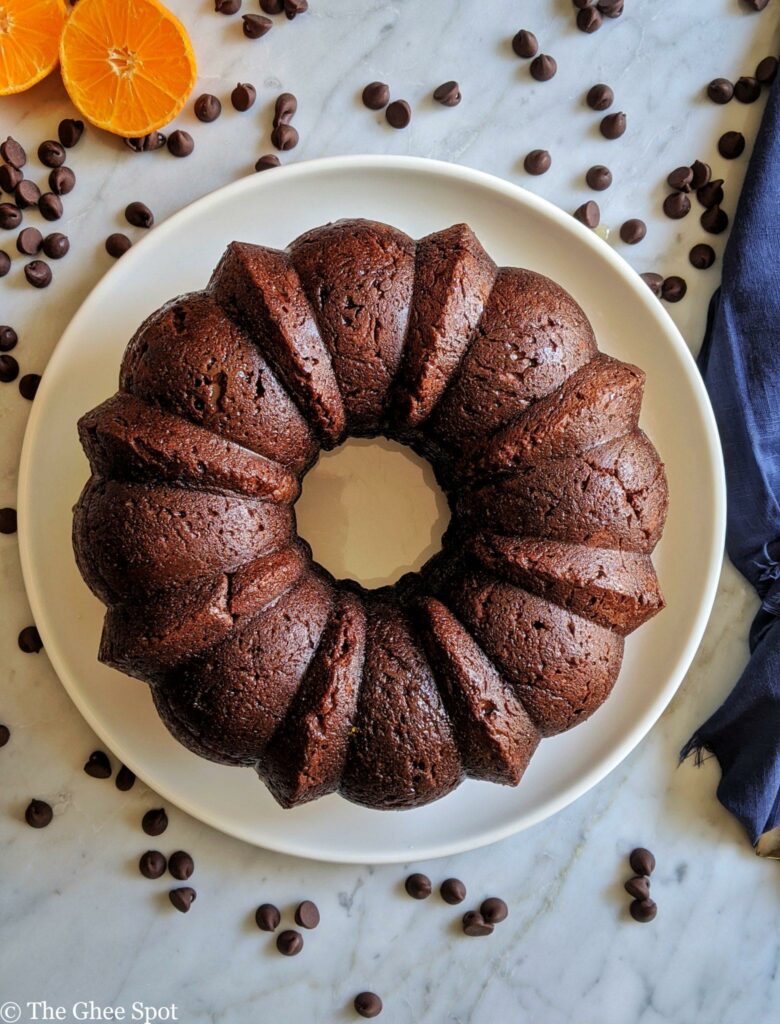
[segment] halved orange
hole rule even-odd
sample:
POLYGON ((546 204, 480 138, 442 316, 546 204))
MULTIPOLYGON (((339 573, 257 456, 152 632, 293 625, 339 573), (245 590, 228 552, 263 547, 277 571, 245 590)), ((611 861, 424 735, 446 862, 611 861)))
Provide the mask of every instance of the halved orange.
POLYGON ((67 8, 64 0, 0 0, 0 95, 9 95, 26 90, 48 75, 56 65, 59 58, 59 45, 61 33, 67 17, 67 8))
POLYGON ((144 136, 166 125, 181 111, 195 84, 197 68, 189 36, 180 21, 157 0, 79 0, 67 22, 60 42, 60 57, 63 82, 73 102, 83 116, 94 125, 124 137, 144 136))

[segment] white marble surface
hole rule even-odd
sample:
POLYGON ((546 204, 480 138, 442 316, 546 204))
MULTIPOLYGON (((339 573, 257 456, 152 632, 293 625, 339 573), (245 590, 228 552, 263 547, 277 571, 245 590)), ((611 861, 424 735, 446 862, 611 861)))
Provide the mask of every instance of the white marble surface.
MULTIPOLYGON (((138 827, 141 813, 158 801, 139 784, 128 795, 84 775, 80 766, 97 742, 65 695, 44 656, 22 655, 15 636, 29 620, 14 537, 0 536, 2 595, 0 717, 14 732, 0 760, 0 1003, 38 1000, 65 1007, 67 1021, 77 999, 108 1006, 177 1004, 180 1021, 334 1021, 354 1019, 350 997, 365 987, 383 994, 387 1022, 533 1021, 542 1024, 737 1024, 775 1020, 780 999, 777 867, 754 856, 739 828, 714 799, 717 768, 676 767, 676 753, 693 728, 724 696, 746 658, 745 632, 757 602, 733 569, 726 566, 713 618, 694 666, 667 713, 640 747, 599 787, 555 818, 493 848, 418 866, 437 880, 453 874, 465 879, 474 898, 497 892, 510 902, 510 918, 489 940, 466 940, 455 925, 460 913, 437 900, 413 903, 399 891, 404 867, 337 867, 279 857, 225 838, 170 807, 171 825, 158 847, 190 849, 196 860, 197 903, 186 918, 168 908, 165 883, 141 880, 135 864, 148 842, 138 827), (255 905, 269 899, 286 909, 305 896, 317 900, 324 920, 298 959, 284 960, 251 921, 255 905), (653 890, 661 911, 653 927, 638 927, 625 916, 624 855, 638 841, 654 847, 660 860, 653 890), (33 794, 57 804, 57 817, 49 830, 34 833, 22 821, 23 809, 33 794)), ((24 283, 19 259, 0 289, 0 321, 18 328, 21 372, 41 372, 63 326, 109 264, 101 240, 122 226, 122 211, 129 200, 145 199, 161 220, 191 200, 251 170, 255 158, 267 151, 272 99, 284 88, 298 94, 301 144, 286 160, 347 152, 412 153, 463 162, 523 183, 570 210, 587 198, 582 177, 590 163, 609 163, 616 183, 600 200, 607 225, 636 215, 649 221, 648 239, 635 248, 616 245, 637 269, 684 274, 690 283, 688 298, 670 310, 695 351, 718 270, 698 273, 687 265, 687 249, 703 237, 694 217, 671 223, 659 213, 667 170, 701 156, 726 178, 731 212, 747 160, 728 165, 716 157, 714 142, 722 130, 741 127, 752 141, 763 105, 715 107, 702 98, 703 85, 717 74, 735 78, 778 47, 778 0, 758 16, 734 0, 626 0, 627 14, 592 37, 573 31, 571 0, 493 0, 482 4, 445 0, 311 0, 312 12, 290 24, 280 18, 265 40, 245 42, 236 20, 214 15, 212 0, 174 0, 192 33, 200 64, 199 90, 226 95, 238 79, 257 84, 259 104, 246 116, 228 110, 215 125, 200 126, 189 110, 178 120, 196 135, 196 154, 182 163, 163 152, 136 157, 114 140, 92 131, 70 159, 79 179, 61 226, 73 242, 49 292, 33 293, 24 283), (411 129, 395 133, 358 103, 362 84, 379 77, 415 107, 411 129), (631 126, 622 141, 605 143, 581 97, 595 80, 612 84, 631 126), (521 25, 533 29, 561 69, 551 83, 534 84, 507 42, 521 25), (433 87, 451 76, 461 81, 465 101, 455 110, 438 109, 428 98, 433 87), (543 178, 530 179, 521 170, 524 153, 539 146, 551 150, 554 168, 543 178)), ((27 95, 0 101, 0 135, 11 132, 33 148, 71 110, 56 75, 27 95)), ((0 505, 15 505, 16 464, 28 410, 13 384, 0 386, 0 505)))

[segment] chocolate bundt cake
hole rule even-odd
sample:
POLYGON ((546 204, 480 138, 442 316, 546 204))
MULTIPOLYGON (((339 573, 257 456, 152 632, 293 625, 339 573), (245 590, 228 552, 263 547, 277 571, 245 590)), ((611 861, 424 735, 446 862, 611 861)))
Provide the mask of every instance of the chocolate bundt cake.
POLYGON ((620 669, 625 636, 664 607, 650 556, 665 526, 667 490, 663 464, 638 424, 644 383, 642 370, 599 353, 589 321, 574 300, 554 282, 529 270, 496 267, 467 225, 456 225, 415 242, 395 227, 352 219, 308 231, 283 251, 238 242, 230 244, 205 291, 176 298, 146 320, 125 350, 118 393, 79 421, 80 436, 93 473, 74 511, 74 548, 83 578, 107 607, 99 658, 150 685, 159 714, 176 739, 206 759, 254 768, 281 805, 289 807, 335 792, 372 808, 409 808, 440 798, 467 777, 516 786, 541 739, 585 721, 609 695, 620 669), (402 441, 430 459, 453 514, 441 551, 419 572, 373 592, 326 573, 297 534, 294 509, 302 478, 321 452, 349 437, 382 435, 402 441))

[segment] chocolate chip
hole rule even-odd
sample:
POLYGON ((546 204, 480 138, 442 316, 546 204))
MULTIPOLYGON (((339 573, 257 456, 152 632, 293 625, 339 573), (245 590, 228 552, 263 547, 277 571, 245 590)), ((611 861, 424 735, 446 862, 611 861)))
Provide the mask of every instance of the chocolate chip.
POLYGON ((125 138, 125 143, 129 148, 136 152, 156 151, 164 147, 167 141, 167 137, 162 133, 157 130, 145 136, 134 138, 125 138))
POLYGON ((590 6, 580 10, 577 15, 576 22, 578 29, 583 32, 590 34, 600 29, 603 24, 603 15, 597 7, 590 6))
POLYGON ((154 850, 148 850, 139 858, 139 869, 141 874, 147 879, 154 880, 163 876, 166 870, 166 858, 161 852, 154 850))
POLYGON ((118 258, 125 254, 132 246, 132 242, 124 233, 113 233, 106 239, 105 246, 107 253, 114 258, 118 258))
POLYGON ((10 731, 8 727, 4 724, 0 724, 0 749, 9 743, 10 737, 10 731))
POLYGON ((279 124, 272 130, 271 137, 271 141, 274 146, 281 151, 288 151, 296 147, 299 141, 299 135, 294 126, 287 124, 279 124))
POLYGON ((657 916, 657 904, 650 898, 642 900, 636 899, 632 901, 629 908, 632 918, 640 923, 649 923, 657 916))
POLYGON ((28 179, 22 179, 17 185, 14 191, 14 194, 17 206, 22 209, 34 206, 37 204, 41 196, 40 190, 36 184, 28 179))
POLYGON ((52 192, 47 192, 40 197, 38 204, 38 209, 42 217, 49 222, 61 219, 63 212, 63 205, 59 196, 52 192))
POLYGON ((284 13, 288 20, 293 20, 297 15, 305 13, 308 9, 308 0, 284 0, 284 13))
POLYGON ((605 139, 614 140, 620 137, 625 133, 627 124, 627 119, 624 112, 618 112, 604 116, 600 124, 600 130, 605 139))
POLYGON ((195 900, 197 895, 196 891, 190 887, 180 887, 169 891, 169 898, 171 903, 175 909, 182 913, 187 913, 195 900))
POLYGON ((607 17, 613 19, 620 17, 623 13, 624 9, 624 0, 598 0, 597 7, 607 17))
POLYGON ((0 511, 0 534, 10 535, 16 533, 17 529, 17 513, 15 508, 2 508, 0 511))
MULTIPOLYGON (((666 301, 672 303, 679 302, 685 295, 687 291, 687 282, 682 278, 674 275, 664 279, 662 287, 662 298, 666 301)), ((630 862, 632 869, 638 873, 645 873, 632 862, 630 862)))
MULTIPOLYGON (((0 383, 10 383, 17 378, 19 371, 19 366, 17 360, 12 356, 5 354, 0 354, 0 383)), ((19 644, 26 653, 34 653, 34 651, 27 651, 22 645, 22 637, 25 631, 23 630, 19 637, 19 644)))
POLYGON ((4 161, 17 169, 21 169, 27 163, 27 156, 23 146, 10 136, 0 145, 0 156, 4 161))
POLYGON ((284 9, 284 0, 260 0, 260 6, 264 13, 271 15, 277 15, 282 13, 284 9))
POLYGON ((18 333, 11 327, 3 324, 0 328, 0 352, 7 352, 13 350, 16 346, 18 342, 18 333))
POLYGON ((388 105, 385 112, 386 119, 389 125, 396 129, 403 129, 407 127, 411 120, 411 109, 409 103, 404 100, 396 100, 388 105))
POLYGON ((580 10, 590 6, 594 6, 595 0, 572 0, 574 7, 580 10))
POLYGON ((235 15, 240 9, 242 4, 242 0, 215 0, 215 11, 224 15, 235 15))
POLYGON ((41 233, 37 228, 31 227, 22 230, 17 238, 16 246, 18 251, 23 254, 30 256, 35 255, 40 251, 43 241, 43 237, 41 233))
POLYGON ((40 260, 34 260, 25 266, 24 272, 27 282, 33 287, 37 289, 43 289, 49 286, 52 280, 52 272, 48 264, 40 260))
POLYGON ((755 72, 755 76, 759 83, 763 85, 769 85, 773 83, 778 73, 778 59, 772 55, 762 59, 758 65, 755 72))
POLYGON ((528 153, 524 161, 524 167, 527 173, 536 176, 546 173, 549 169, 551 165, 551 157, 548 151, 541 149, 536 149, 528 153))
POLYGON ((243 32, 246 37, 250 39, 259 39, 269 32, 273 26, 273 22, 268 18, 262 15, 249 14, 242 16, 243 26, 243 32))
POLYGON ((502 899, 495 897, 491 897, 484 900, 480 907, 480 912, 485 920, 490 924, 500 923, 506 919, 508 915, 508 909, 506 903, 502 899))
POLYGON ((103 751, 98 750, 91 753, 83 769, 86 774, 96 779, 106 779, 111 777, 112 770, 109 758, 103 751))
POLYGON ((557 71, 557 63, 552 56, 545 54, 540 54, 533 59, 530 65, 530 71, 531 75, 536 81, 543 82, 551 80, 555 75, 557 71))
POLYGON ((275 103, 273 126, 276 127, 282 124, 289 124, 297 111, 298 105, 296 97, 292 93, 286 92, 279 95, 275 103))
POLYGON ((280 159, 274 154, 266 154, 258 159, 255 164, 255 170, 259 172, 281 166, 280 165, 280 159))
POLYGON ((24 375, 20 380, 18 385, 21 396, 27 400, 31 401, 35 398, 41 379, 41 375, 32 373, 24 375))
POLYGON ((735 159, 743 154, 745 147, 745 137, 741 132, 735 131, 728 131, 721 136, 718 142, 718 150, 721 156, 726 159, 735 159))
POLYGON ((528 30, 521 29, 515 35, 512 40, 512 49, 517 56, 526 59, 534 58, 538 52, 538 41, 535 35, 528 30))
POLYGON ((408 895, 415 899, 420 900, 428 898, 431 894, 432 890, 432 886, 430 878, 424 874, 420 873, 412 873, 405 881, 405 889, 408 895))
POLYGON ((256 89, 251 83, 238 83, 231 93, 231 102, 233 106, 237 111, 244 112, 250 109, 254 104, 256 100, 256 89))
POLYGON ((211 94, 204 94, 199 96, 194 105, 194 111, 197 118, 204 123, 212 123, 219 117, 222 111, 222 105, 219 99, 215 96, 211 94))
POLYGON ((193 152, 194 146, 194 142, 191 135, 185 131, 181 130, 175 130, 169 137, 167 141, 168 150, 174 157, 181 158, 187 157, 193 152))
POLYGON ((441 897, 448 905, 456 905, 462 903, 467 894, 466 886, 462 881, 456 878, 447 878, 441 883, 440 890, 441 897))
POLYGON ((577 208, 574 213, 574 217, 588 228, 594 228, 598 226, 600 222, 600 210, 598 204, 593 201, 587 201, 577 208))
POLYGON ((713 179, 697 190, 697 200, 706 208, 710 208, 718 205, 724 200, 723 179, 713 179))
POLYGON ((68 118, 61 121, 58 127, 58 139, 65 148, 71 148, 77 145, 83 134, 85 126, 82 120, 68 118))
POLYGON ((59 232, 55 232, 50 234, 43 239, 42 247, 44 254, 51 259, 57 260, 62 258, 69 252, 70 246, 69 240, 67 236, 59 232))
POLYGON ((663 205, 663 210, 666 216, 672 219, 681 219, 688 215, 692 206, 689 197, 683 192, 673 192, 665 198, 663 205))
POLYGON ((185 881, 191 877, 194 871, 194 860, 187 852, 179 850, 170 855, 168 863, 168 869, 170 873, 175 879, 185 881))
POLYGON ((608 109, 614 101, 614 92, 608 85, 600 83, 591 87, 586 96, 586 101, 588 106, 595 111, 602 111, 608 109))
POLYGON ((711 167, 706 163, 696 159, 691 166, 691 170, 693 175, 691 185, 691 190, 697 190, 710 181, 711 175, 711 167))
POLYGON ((681 166, 670 172, 667 178, 667 182, 670 187, 678 191, 686 193, 690 191, 693 178, 693 171, 691 167, 681 166))
POLYGON ((634 245, 640 242, 645 238, 647 231, 646 225, 641 219, 633 218, 624 222, 620 228, 620 237, 623 242, 630 245, 634 245))
POLYGON ((316 904, 309 900, 305 900, 300 903, 295 911, 294 917, 297 924, 301 927, 308 929, 314 929, 320 924, 320 914, 316 904))
POLYGON ((0 278, 4 277, 9 273, 11 266, 11 260, 8 254, 4 251, 0 249, 0 278))
POLYGON ((277 948, 280 953, 285 956, 294 956, 301 952, 304 944, 303 939, 299 932, 292 930, 284 930, 278 936, 276 942, 277 948))
POLYGON ((449 81, 442 84, 435 89, 433 95, 434 100, 447 107, 453 107, 459 104, 462 98, 459 86, 456 81, 449 81))
POLYGON ((46 140, 39 145, 38 152, 38 158, 43 165, 50 168, 56 168, 61 166, 65 163, 66 155, 65 147, 61 143, 54 140, 46 140))
POLYGON ((264 931, 270 932, 274 932, 279 925, 281 918, 281 914, 277 907, 271 904, 266 903, 259 906, 255 914, 255 918, 258 928, 264 931))
POLYGON ((705 243, 700 243, 693 246, 689 254, 689 262, 697 269, 703 270, 708 269, 714 264, 716 257, 714 249, 709 245, 705 243))
POLYGON ((115 779, 116 788, 120 791, 125 792, 129 791, 133 786, 136 780, 135 774, 128 768, 124 765, 121 765, 115 779))
POLYGON ((465 913, 462 920, 462 928, 464 933, 469 936, 476 937, 480 937, 490 935, 494 929, 494 925, 486 921, 480 912, 471 910, 465 913))
POLYGON ((612 174, 608 167, 601 165, 595 165, 588 170, 586 174, 586 182, 590 188, 596 191, 603 191, 611 186, 613 179, 612 174))
POLYGON ((640 276, 656 297, 660 297, 662 293, 663 279, 662 275, 652 272, 641 273, 640 276))
POLYGON ((370 83, 364 87, 361 98, 363 103, 368 109, 375 110, 380 110, 387 106, 390 98, 390 87, 385 83, 376 81, 370 83))
POLYGON ((374 1018, 382 1012, 383 1006, 381 998, 377 994, 367 991, 357 994, 354 1000, 354 1007, 359 1016, 368 1019, 374 1018))
POLYGON ((52 808, 47 802, 33 798, 25 811, 25 820, 30 827, 37 829, 41 829, 47 827, 51 822, 53 818, 53 812, 52 808))
POLYGON ((163 808, 148 810, 143 816, 141 824, 143 831, 150 836, 158 836, 164 833, 168 826, 168 816, 163 808))
POLYGON ((59 168, 54 169, 50 172, 48 180, 50 189, 54 194, 59 195, 69 194, 75 186, 76 182, 76 177, 71 168, 64 166, 59 168))
POLYGON ((707 88, 707 94, 710 100, 715 103, 721 105, 730 102, 734 95, 734 86, 728 79, 722 78, 716 78, 710 82, 707 88))
POLYGON ((649 898, 649 879, 645 876, 639 875, 627 880, 624 886, 627 893, 637 900, 644 900, 649 898))
POLYGON ((709 233, 714 234, 722 233, 728 228, 729 222, 729 218, 727 214, 721 207, 716 205, 705 210, 700 219, 701 226, 709 233))
POLYGON ((760 97, 761 91, 761 83, 754 77, 743 76, 739 78, 734 87, 734 96, 740 103, 749 104, 754 102, 760 97))
POLYGON ((22 214, 18 207, 10 203, 2 203, 0 206, 0 229, 7 230, 12 230, 20 224, 22 220, 22 214))
POLYGON ((14 193, 16 186, 23 178, 23 174, 21 171, 9 164, 3 164, 0 168, 0 189, 10 194, 14 193))
POLYGON ((129 224, 136 227, 147 229, 152 227, 154 223, 154 215, 147 205, 141 202, 136 201, 129 204, 126 208, 125 213, 125 217, 129 224))

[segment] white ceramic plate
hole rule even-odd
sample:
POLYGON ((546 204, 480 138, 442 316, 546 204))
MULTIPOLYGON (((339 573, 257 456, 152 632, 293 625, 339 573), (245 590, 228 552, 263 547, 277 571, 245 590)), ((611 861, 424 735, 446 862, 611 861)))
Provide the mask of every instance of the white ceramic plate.
MULTIPOLYGON (((22 566, 33 613, 51 662, 80 711, 109 748, 164 798, 223 831, 276 851, 341 862, 396 862, 447 855, 496 841, 555 813, 595 785, 629 753, 653 725, 677 689, 700 641, 716 591, 724 538, 725 492, 719 443, 708 400, 692 358, 668 315, 633 270, 596 236, 557 208, 512 184, 460 166, 413 158, 345 157, 299 164, 246 178, 197 202, 154 230, 103 278, 69 325, 49 363, 32 410, 22 455, 18 510, 22 566), (622 674, 611 698, 588 723, 542 744, 520 787, 514 790, 471 781, 437 804, 411 811, 386 813, 359 808, 335 796, 292 811, 281 811, 250 770, 215 766, 180 748, 158 721, 147 688, 96 662, 103 609, 79 577, 71 547, 71 510, 89 473, 75 434, 78 417, 114 392, 124 346, 143 317, 174 295, 202 287, 227 243, 234 238, 282 247, 304 230, 333 219, 358 216, 385 220, 416 237, 459 221, 468 222, 497 262, 529 267, 555 278, 584 306, 603 350, 644 367, 648 377, 642 423, 666 461, 671 495, 669 522, 654 559, 669 608, 628 640, 622 674)), ((327 558, 328 504, 323 505, 316 551, 327 558)), ((333 555, 340 558, 337 516, 333 515, 333 555)), ((400 495, 401 507, 417 507, 408 493, 400 495)), ((339 472, 350 475, 349 457, 339 472)), ((339 492, 338 471, 332 493, 339 492)))

